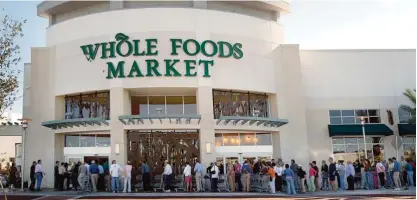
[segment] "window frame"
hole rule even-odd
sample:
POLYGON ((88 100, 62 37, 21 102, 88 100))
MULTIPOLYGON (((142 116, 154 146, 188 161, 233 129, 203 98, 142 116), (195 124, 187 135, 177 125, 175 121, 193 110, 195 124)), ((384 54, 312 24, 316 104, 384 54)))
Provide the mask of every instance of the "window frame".
POLYGON ((409 122, 401 122, 400 118, 403 117, 407 117, 407 121, 409 121, 413 116, 411 113, 401 109, 401 108, 400 106, 397 110, 397 119, 399 124, 406 124, 409 122), (401 110, 408 113, 408 116, 402 115, 400 115, 400 110, 401 110))
POLYGON ((266 132, 216 132, 215 135, 218 134, 222 135, 221 136, 221 146, 216 146, 216 148, 219 147, 240 147, 257 146, 273 146, 273 138, 272 133, 266 132), (230 145, 224 145, 224 134, 230 134, 230 133, 234 134, 238 134, 238 136, 237 136, 239 140, 239 145, 232 146, 230 145), (256 141, 254 145, 241 145, 241 138, 242 134, 247 134, 249 133, 254 134, 254 139, 255 137, 256 141), (271 139, 271 144, 263 145, 258 144, 257 135, 258 134, 269 134, 269 135, 271 139))
POLYGON ((167 109, 167 97, 181 97, 182 99, 182 115, 185 115, 185 97, 195 97, 196 101, 196 113, 194 114, 198 114, 197 102, 197 98, 196 96, 188 95, 145 95, 134 95, 132 96, 139 97, 147 97, 147 115, 150 115, 150 102, 149 98, 152 97, 164 97, 165 101, 164 106, 164 111, 163 115, 167 115, 168 114, 167 109))
MULTIPOLYGON (((349 145, 353 146, 355 144, 346 144, 346 142, 345 138, 356 138, 357 148, 357 152, 355 153, 360 153, 361 151, 360 146, 364 144, 358 141, 361 139, 363 140, 363 137, 357 136, 358 137, 352 136, 334 136, 336 137, 331 137, 332 157, 334 158, 337 153, 335 155, 334 150, 334 146, 341 146, 343 145, 344 152, 343 154, 349 153, 346 151, 346 146, 349 145), (343 144, 333 144, 333 139, 335 138, 342 138, 343 140, 343 144)), ((374 155, 374 151, 373 146, 376 145, 382 145, 385 151, 384 139, 384 136, 380 135, 382 136, 377 135, 377 136, 366 137, 366 140, 368 140, 368 138, 372 138, 377 137, 382 139, 384 141, 374 143, 372 140, 371 143, 366 142, 366 146, 371 145, 372 148, 371 149, 367 149, 367 151, 371 150, 372 155, 374 155)), ((374 161, 374 156, 372 161, 373 163, 374 161)), ((385 156, 385 152, 384 153, 384 158, 385 156)), ((350 153, 352 152, 348 152, 350 153)), ((341 152, 340 154, 342 154, 341 152)))
POLYGON ((111 146, 111 135, 109 134, 91 134, 85 133, 87 134, 65 134, 64 137, 64 147, 69 147, 69 146, 65 145, 67 144, 67 137, 65 136, 77 136, 78 138, 78 146, 76 147, 70 147, 71 148, 89 148, 93 147, 93 148, 97 147, 101 147, 102 146, 97 146, 97 135, 104 136, 102 135, 107 135, 110 137, 102 137, 104 138, 108 138, 110 139, 110 143, 108 147, 110 148, 111 146), (81 146, 81 137, 84 136, 88 136, 90 135, 94 135, 94 146, 86 146, 88 147, 81 146))
POLYGON ((328 112, 328 121, 330 125, 344 125, 361 124, 360 117, 364 117, 365 123, 366 124, 381 124, 381 114, 380 109, 329 109, 328 112), (344 123, 343 118, 346 117, 354 117, 354 123, 344 123), (366 110, 367 115, 365 116, 359 116, 357 115, 357 111, 361 111, 359 110, 366 110), (354 115, 352 116, 349 115, 345 116, 343 115, 343 111, 348 111, 353 111, 354 115), (331 123, 332 119, 336 119, 334 118, 340 118, 341 122, 340 124, 331 123), (331 116, 330 112, 332 111, 338 111, 340 112, 340 116, 331 116), (370 118, 377 118, 379 119, 379 123, 370 123, 370 118), (369 115, 369 111, 371 110, 376 110, 378 114, 379 115, 369 115))

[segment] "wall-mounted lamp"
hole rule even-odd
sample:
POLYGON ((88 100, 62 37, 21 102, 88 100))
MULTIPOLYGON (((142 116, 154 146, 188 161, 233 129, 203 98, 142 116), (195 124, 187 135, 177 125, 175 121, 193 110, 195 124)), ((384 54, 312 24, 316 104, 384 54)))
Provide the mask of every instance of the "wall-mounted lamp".
POLYGON ((119 155, 120 151, 120 144, 115 144, 115 149, 114 150, 116 155, 119 155))
POLYGON ((211 154, 212 150, 211 149, 211 143, 207 142, 206 145, 206 152, 207 154, 211 154))

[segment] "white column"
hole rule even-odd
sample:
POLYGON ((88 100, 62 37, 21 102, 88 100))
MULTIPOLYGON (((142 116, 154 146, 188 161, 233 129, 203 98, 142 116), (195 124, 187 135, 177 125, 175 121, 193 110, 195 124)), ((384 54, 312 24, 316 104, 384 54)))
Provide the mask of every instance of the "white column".
POLYGON ((201 162, 204 166, 208 166, 210 162, 215 162, 216 155, 215 150, 215 135, 214 130, 215 122, 213 114, 212 88, 207 86, 200 86, 197 91, 197 102, 198 112, 201 116, 200 129, 199 135, 200 141, 200 156, 201 162), (210 143, 211 153, 207 153, 206 143, 210 143))
POLYGON ((111 128, 110 132, 111 138, 111 155, 109 159, 110 164, 112 160, 116 160, 117 164, 125 164, 127 160, 127 139, 126 132, 123 128, 123 123, 122 125, 121 121, 117 118, 122 115, 127 115, 131 114, 131 107, 129 91, 125 89, 120 87, 110 88, 110 124, 111 128), (116 148, 117 144, 119 147, 119 152, 116 152, 116 148))

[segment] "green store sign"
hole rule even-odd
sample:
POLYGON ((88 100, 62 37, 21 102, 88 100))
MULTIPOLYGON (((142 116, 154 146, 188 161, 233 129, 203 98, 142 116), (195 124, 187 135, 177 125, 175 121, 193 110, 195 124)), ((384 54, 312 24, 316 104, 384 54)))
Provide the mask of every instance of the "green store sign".
MULTIPOLYGON (((193 77, 197 76, 196 68, 200 66, 203 70, 202 77, 210 77, 210 68, 214 66, 214 61, 201 59, 195 60, 164 59, 164 62, 162 63, 155 59, 146 59, 141 63, 135 60, 131 64, 124 61, 120 61, 116 63, 112 62, 107 62, 107 79, 122 78, 165 76, 169 77, 176 76, 184 76, 193 77), (183 75, 177 70, 181 67, 185 68, 183 75), (160 72, 161 68, 165 68, 165 73, 163 74, 160 72)), ((80 47, 89 62, 91 62, 97 58, 103 59, 116 58, 116 56, 122 57, 135 56, 141 57, 150 56, 158 56, 158 39, 133 40, 129 41, 129 36, 119 32, 115 37, 115 41, 84 45, 80 47)), ((170 39, 172 56, 179 56, 178 52, 182 51, 189 56, 194 56, 201 54, 207 57, 213 57, 241 59, 243 57, 242 44, 238 43, 232 44, 228 42, 222 41, 215 42, 211 40, 206 40, 201 43, 194 39, 170 39)))

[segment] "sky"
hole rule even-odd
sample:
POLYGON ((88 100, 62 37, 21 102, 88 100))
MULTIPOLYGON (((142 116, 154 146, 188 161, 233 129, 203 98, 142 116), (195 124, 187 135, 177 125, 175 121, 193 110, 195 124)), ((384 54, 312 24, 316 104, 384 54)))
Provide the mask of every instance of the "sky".
MULTIPOLYGON (((284 43, 289 44, 299 44, 301 49, 415 49, 417 45, 416 37, 417 35, 417 28, 415 20, 417 19, 417 0, 292 0, 290 4, 290 13, 282 14, 280 19, 284 29, 284 43)), ((36 8, 40 1, 0 1, 0 8, 5 9, 0 12, 0 16, 9 15, 15 19, 28 19, 23 28, 24 37, 17 42, 21 47, 21 54, 22 62, 17 66, 23 70, 23 63, 30 63, 30 47, 41 47, 45 45, 45 31, 48 25, 48 20, 38 17, 36 8)), ((21 117, 22 109, 22 101, 20 98, 6 115, 11 117, 15 120, 21 117)), ((20 77, 22 82, 24 78, 20 77)))

